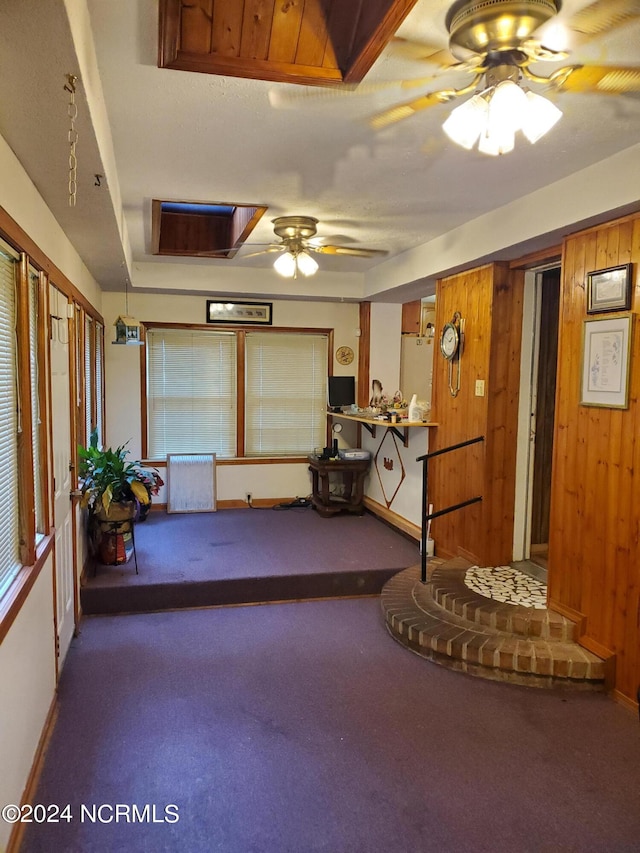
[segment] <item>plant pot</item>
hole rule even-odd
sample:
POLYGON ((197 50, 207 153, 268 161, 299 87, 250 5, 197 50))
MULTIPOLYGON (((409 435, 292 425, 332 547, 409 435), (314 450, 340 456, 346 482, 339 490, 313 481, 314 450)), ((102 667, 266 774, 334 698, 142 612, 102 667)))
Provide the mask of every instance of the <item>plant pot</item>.
POLYGON ((102 506, 93 511, 89 518, 89 531, 93 550, 100 562, 106 565, 118 565, 128 561, 133 551, 133 539, 132 534, 136 505, 134 501, 120 503, 112 503, 107 513, 102 506))
POLYGON ((136 505, 135 501, 128 501, 124 502, 112 502, 107 513, 102 505, 93 510, 93 515, 99 522, 116 522, 132 520, 136 512, 136 505))

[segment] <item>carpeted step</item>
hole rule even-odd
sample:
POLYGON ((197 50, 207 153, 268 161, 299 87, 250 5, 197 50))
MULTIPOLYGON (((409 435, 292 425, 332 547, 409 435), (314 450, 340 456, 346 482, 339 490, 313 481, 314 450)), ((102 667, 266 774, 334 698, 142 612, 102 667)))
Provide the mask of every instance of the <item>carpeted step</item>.
MULTIPOLYGON (((423 585, 420 581, 420 572, 417 566, 398 573, 384 585, 381 598, 386 624, 392 637, 419 655, 450 668, 481 677, 533 686, 566 686, 590 689, 605 689, 605 662, 574 642, 549 636, 533 636, 497 628, 499 609, 484 611, 497 617, 493 625, 467 619, 440 605, 432 593, 431 584, 423 585)), ((472 600, 466 601, 467 610, 473 609, 474 613, 485 603, 498 604, 468 590, 471 595, 481 599, 474 610, 472 600)), ((447 570, 446 564, 436 570, 444 581, 447 570)), ((454 574, 463 567, 454 564, 451 569, 454 574)), ((502 604, 515 610, 523 608, 502 604)))
POLYGON ((83 585, 80 592, 83 613, 88 615, 149 612, 187 608, 222 606, 316 599, 379 595, 384 584, 399 570, 395 569, 373 569, 348 572, 322 572, 307 574, 173 582, 132 585, 101 585, 96 583, 83 585))

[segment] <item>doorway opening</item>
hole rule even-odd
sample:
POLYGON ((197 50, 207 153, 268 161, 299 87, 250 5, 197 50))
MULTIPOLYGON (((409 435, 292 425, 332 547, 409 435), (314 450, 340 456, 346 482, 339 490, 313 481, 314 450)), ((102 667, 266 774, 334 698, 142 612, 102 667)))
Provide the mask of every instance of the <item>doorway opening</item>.
POLYGON ((526 561, 536 577, 546 581, 550 515, 551 479, 554 429, 560 295, 560 266, 554 266, 529 272, 525 281, 525 304, 523 322, 518 450, 518 468, 514 538, 514 561, 526 561))

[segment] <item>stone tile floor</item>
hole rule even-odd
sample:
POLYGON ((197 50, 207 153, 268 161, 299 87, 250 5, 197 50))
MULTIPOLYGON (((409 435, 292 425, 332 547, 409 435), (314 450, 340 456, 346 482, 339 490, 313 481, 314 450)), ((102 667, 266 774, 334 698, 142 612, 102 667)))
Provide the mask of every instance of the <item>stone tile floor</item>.
POLYGON ((497 567, 472 567, 467 570, 465 577, 465 585, 471 590, 491 599, 504 603, 542 609, 546 609, 546 601, 547 589, 545 584, 538 580, 529 576, 510 566, 501 566, 497 567))

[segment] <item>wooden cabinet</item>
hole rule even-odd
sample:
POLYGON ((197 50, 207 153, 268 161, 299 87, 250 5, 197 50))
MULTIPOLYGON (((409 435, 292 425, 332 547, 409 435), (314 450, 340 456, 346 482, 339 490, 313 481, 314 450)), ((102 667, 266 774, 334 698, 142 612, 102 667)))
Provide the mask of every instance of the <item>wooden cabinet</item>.
POLYGON ((411 334, 420 335, 421 311, 421 300, 402 304, 402 311, 401 328, 402 334, 411 334))

